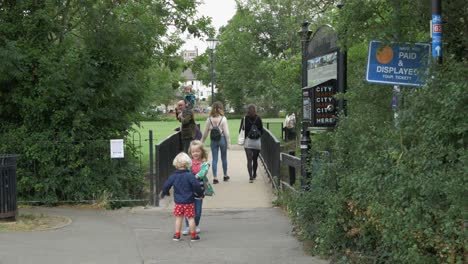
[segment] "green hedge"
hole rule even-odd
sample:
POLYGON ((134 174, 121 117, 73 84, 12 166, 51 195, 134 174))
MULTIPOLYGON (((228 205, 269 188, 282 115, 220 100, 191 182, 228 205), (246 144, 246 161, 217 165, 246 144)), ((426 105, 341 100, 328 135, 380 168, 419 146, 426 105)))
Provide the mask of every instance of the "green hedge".
POLYGON ((333 255, 341 263, 466 263, 464 257, 466 234, 464 230, 467 190, 468 154, 467 150, 468 112, 468 63, 446 60, 444 67, 433 71, 434 78, 423 88, 402 88, 403 103, 398 118, 394 120, 391 105, 392 96, 391 87, 370 85, 358 80, 348 94, 349 116, 340 118, 339 126, 334 133, 313 136, 314 151, 331 150, 332 162, 321 161, 320 166, 311 166, 312 175, 311 190, 288 198, 286 203, 295 221, 301 228, 302 236, 315 242, 314 253, 324 255, 333 255))
MULTIPOLYGON (((17 169, 18 201, 36 201, 41 203, 50 204, 63 201, 90 201, 99 199, 103 195, 109 195, 111 199, 121 200, 136 199, 145 199, 144 187, 145 183, 143 170, 140 165, 138 143, 127 140, 125 146, 125 159, 110 159, 110 143, 108 139, 75 140, 69 137, 60 137, 56 135, 52 137, 45 132, 41 133, 26 133, 21 129, 12 129, 7 133, 0 134, 0 153, 18 154, 17 169)), ((110 138, 123 138, 117 135, 110 138)))

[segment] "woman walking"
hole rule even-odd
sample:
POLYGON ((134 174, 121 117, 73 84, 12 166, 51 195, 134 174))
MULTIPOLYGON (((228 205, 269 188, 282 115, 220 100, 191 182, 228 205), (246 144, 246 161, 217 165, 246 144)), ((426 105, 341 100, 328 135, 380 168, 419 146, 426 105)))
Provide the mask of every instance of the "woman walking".
POLYGON ((205 125, 205 129, 203 134, 202 141, 204 143, 209 134, 211 142, 210 146, 212 153, 212 162, 213 184, 217 184, 219 182, 217 176, 217 170, 218 156, 219 150, 221 153, 221 158, 224 176, 222 180, 227 181, 231 178, 227 175, 227 150, 230 144, 230 140, 228 124, 227 120, 224 114, 223 106, 221 102, 214 102, 208 118, 205 125))
POLYGON ((247 167, 249 174, 249 182, 252 184, 257 175, 258 159, 260 153, 261 147, 261 136, 263 133, 263 126, 261 118, 257 114, 255 105, 251 104, 247 108, 247 114, 241 121, 239 133, 244 126, 245 134, 245 138, 244 147, 247 159, 247 167))

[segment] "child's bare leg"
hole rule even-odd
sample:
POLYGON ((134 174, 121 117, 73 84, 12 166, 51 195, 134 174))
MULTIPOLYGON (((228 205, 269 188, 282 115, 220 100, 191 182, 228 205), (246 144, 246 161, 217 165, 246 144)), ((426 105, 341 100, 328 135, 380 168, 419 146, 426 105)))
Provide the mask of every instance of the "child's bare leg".
POLYGON ((183 220, 183 216, 178 216, 176 217, 175 226, 175 233, 180 233, 181 231, 182 224, 183 220))
POLYGON ((194 218, 192 217, 193 218, 188 218, 189 226, 191 235, 192 234, 196 232, 196 227, 194 218))

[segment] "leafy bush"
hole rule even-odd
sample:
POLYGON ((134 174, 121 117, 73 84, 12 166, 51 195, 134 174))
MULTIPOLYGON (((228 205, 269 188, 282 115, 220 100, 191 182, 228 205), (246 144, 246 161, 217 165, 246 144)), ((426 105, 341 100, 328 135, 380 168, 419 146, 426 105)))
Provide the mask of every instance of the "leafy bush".
POLYGON ((112 195, 115 199, 141 198, 144 183, 143 172, 137 157, 138 150, 130 140, 126 142, 124 159, 110 159, 110 145, 109 140, 73 140, 62 137, 52 140, 43 134, 37 133, 26 136, 21 130, 12 129, 8 134, 3 134, 0 138, 0 153, 13 153, 20 154, 17 163, 18 200, 37 201, 50 204, 62 201, 73 201, 96 200, 105 192, 112 195))
POLYGON ((466 239, 463 210, 466 193, 466 180, 468 165, 467 137, 468 127, 466 116, 468 105, 468 81, 468 66, 466 62, 447 61, 441 69, 433 69, 432 78, 426 87, 418 88, 402 88, 403 103, 397 119, 393 119, 391 104, 392 95, 389 87, 361 83, 348 93, 349 116, 341 118, 336 132, 314 136, 314 150, 332 150, 332 162, 312 163, 310 169, 312 173, 311 191, 290 198, 288 206, 292 215, 301 227, 303 237, 315 241, 314 253, 318 254, 344 256, 343 261, 357 263, 464 263, 464 243, 466 239))

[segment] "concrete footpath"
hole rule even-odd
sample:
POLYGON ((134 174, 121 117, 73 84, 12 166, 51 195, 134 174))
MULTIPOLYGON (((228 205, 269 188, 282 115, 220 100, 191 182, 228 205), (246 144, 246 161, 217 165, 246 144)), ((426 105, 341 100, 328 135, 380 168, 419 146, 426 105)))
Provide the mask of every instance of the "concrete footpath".
POLYGON ((160 207, 152 208, 125 208, 113 211, 72 209, 68 208, 43 208, 21 209, 19 213, 41 213, 68 216, 73 222, 62 228, 46 231, 22 232, 0 232, 0 264, 76 264, 148 264, 165 263, 169 264, 184 263, 231 263, 324 264, 329 262, 305 254, 300 243, 292 234, 292 227, 288 218, 281 209, 272 207, 273 196, 271 186, 261 167, 258 179, 253 183, 249 183, 245 167, 245 155, 242 149, 229 150, 229 159, 231 180, 215 185, 216 196, 205 198, 201 225, 201 241, 193 242, 186 236, 180 242, 172 241, 174 221, 172 213, 172 197, 163 200, 160 207))

